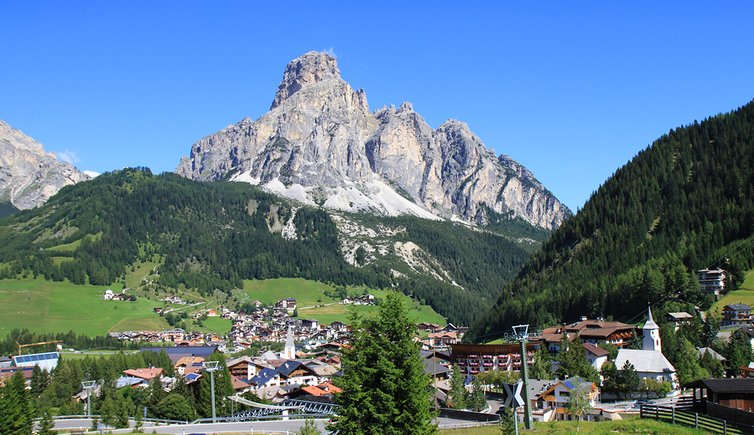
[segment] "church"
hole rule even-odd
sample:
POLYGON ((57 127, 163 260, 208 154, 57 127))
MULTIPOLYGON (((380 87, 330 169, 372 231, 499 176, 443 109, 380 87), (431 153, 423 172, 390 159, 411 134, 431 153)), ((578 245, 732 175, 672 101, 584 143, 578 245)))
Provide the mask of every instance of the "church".
POLYGON ((659 326, 654 322, 650 308, 648 308, 648 319, 642 330, 642 350, 628 349, 620 349, 615 361, 616 368, 621 369, 627 360, 633 365, 641 379, 653 379, 659 381, 666 381, 671 383, 674 389, 677 388, 677 380, 676 371, 673 366, 661 352, 662 345, 659 330, 659 326))

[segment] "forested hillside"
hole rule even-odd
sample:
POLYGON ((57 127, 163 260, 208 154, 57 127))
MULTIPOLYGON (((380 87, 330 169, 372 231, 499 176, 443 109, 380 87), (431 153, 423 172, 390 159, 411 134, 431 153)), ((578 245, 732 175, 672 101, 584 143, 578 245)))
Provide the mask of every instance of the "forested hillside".
POLYGON ((12 204, 8 202, 0 201, 0 218, 16 213, 18 210, 12 204))
POLYGON ((504 288, 496 304, 472 330, 476 337, 493 337, 513 325, 524 322, 539 326, 574 320, 581 315, 613 317, 617 319, 636 321, 649 302, 680 300, 707 306, 711 301, 699 293, 694 271, 709 266, 720 266, 732 272, 731 284, 736 285, 742 280, 743 272, 752 266, 754 218, 754 101, 737 110, 670 131, 620 169, 595 192, 581 211, 565 222, 527 263, 515 280, 504 288))
POLYGON ((243 183, 218 182, 204 183, 187 180, 172 174, 153 175, 146 167, 104 174, 91 181, 64 188, 43 207, 23 212, 0 221, 0 279, 39 274, 49 280, 68 280, 76 284, 106 285, 123 280, 126 270, 138 260, 159 263, 157 282, 162 287, 197 289, 206 294, 242 287, 242 280, 284 277, 299 277, 342 285, 364 285, 374 288, 396 287, 430 305, 454 322, 466 324, 491 304, 496 291, 516 274, 529 254, 526 250, 506 237, 490 232, 473 230, 450 222, 435 222, 409 217, 392 218, 385 222, 370 216, 350 215, 350 220, 400 227, 401 237, 416 244, 430 260, 418 258, 449 273, 454 279, 446 280, 399 266, 395 254, 354 266, 345 261, 340 249, 338 229, 331 216, 322 209, 299 206, 243 183))

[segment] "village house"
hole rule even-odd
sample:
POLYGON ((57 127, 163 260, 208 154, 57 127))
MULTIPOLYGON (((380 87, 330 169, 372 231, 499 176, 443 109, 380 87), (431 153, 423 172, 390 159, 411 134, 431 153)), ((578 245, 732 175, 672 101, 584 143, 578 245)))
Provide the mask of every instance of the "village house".
POLYGON ((459 342, 458 332, 441 332, 429 333, 426 341, 425 342, 430 348, 443 349, 447 349, 450 344, 454 344, 459 342))
POLYGON ((296 298, 288 297, 290 298, 283 299, 279 301, 275 304, 275 308, 285 310, 289 314, 293 314, 297 307, 297 303, 296 298))
POLYGON ((739 303, 735 304, 729 304, 722 308, 723 313, 722 326, 751 326, 753 321, 752 312, 752 308, 746 304, 739 303))
POLYGON ((667 314, 667 320, 673 322, 675 331, 679 330, 681 326, 686 325, 690 325, 693 321, 693 317, 691 314, 684 312, 671 312, 667 314))
POLYGON ((204 358, 196 356, 189 356, 180 358, 175 364, 174 367, 176 373, 183 376, 193 373, 198 373, 203 371, 204 367, 204 358))
POLYGON ((153 378, 159 378, 163 375, 164 371, 162 368, 139 368, 137 369, 128 369, 121 372, 126 376, 141 379, 143 380, 145 385, 149 383, 153 378))
POLYGON ((599 373, 604 363, 608 361, 609 352, 606 350, 600 347, 590 343, 583 343, 585 354, 587 360, 599 373))
POLYGON ((567 334, 570 340, 574 336, 578 337, 582 343, 598 344, 603 342, 612 344, 620 348, 624 347, 635 334, 635 327, 621 322, 613 321, 606 321, 602 319, 592 320, 584 316, 579 321, 570 324, 545 328, 539 338, 550 352, 560 352, 560 343, 564 334, 567 334))
POLYGON ((578 394, 583 394, 591 406, 595 406, 599 396, 599 390, 595 384, 580 377, 572 377, 567 379, 555 381, 543 391, 532 398, 534 414, 541 417, 540 421, 569 420, 574 418, 567 410, 568 403, 572 397, 578 394))
POLYGON ((724 290, 725 286, 726 273, 724 270, 717 268, 719 269, 703 269, 698 271, 697 274, 701 292, 706 293, 713 294, 718 297, 724 290))

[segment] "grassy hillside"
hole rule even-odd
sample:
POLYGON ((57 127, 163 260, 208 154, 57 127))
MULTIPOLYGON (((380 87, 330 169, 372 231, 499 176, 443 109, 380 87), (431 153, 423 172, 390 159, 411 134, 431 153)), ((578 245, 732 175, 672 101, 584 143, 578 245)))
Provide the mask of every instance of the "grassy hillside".
POLYGON ((728 293, 714 304, 713 305, 710 310, 721 313, 723 307, 729 304, 740 303, 746 304, 754 307, 754 270, 746 271, 745 280, 739 289, 732 291, 728 293))
POLYGON ((87 335, 103 335, 110 331, 142 329, 163 329, 168 327, 164 320, 153 312, 153 308, 162 304, 141 298, 134 302, 101 300, 107 286, 75 285, 65 282, 53 282, 40 279, 5 279, 0 282, 0 336, 6 336, 13 328, 26 328, 33 332, 66 332, 70 330, 87 335))
MULTIPOLYGON (((337 292, 334 286, 314 281, 295 278, 280 278, 265 280, 244 280, 244 288, 239 298, 242 302, 258 300, 266 305, 273 304, 281 299, 291 297, 296 298, 298 306, 298 317, 317 320, 323 323, 331 323, 335 321, 347 322, 350 314, 350 310, 355 310, 358 314, 371 315, 379 309, 375 306, 349 306, 341 304, 341 299, 335 296, 337 292)), ((407 296, 403 296, 412 317, 417 322, 430 322, 445 325, 448 321, 429 306, 417 302, 407 296)), ((383 290, 369 290, 362 287, 350 287, 343 290, 349 295, 358 295, 366 291, 379 299, 384 298, 388 291, 383 290)))
POLYGON ((276 278, 278 279, 256 280, 244 280, 243 293, 247 296, 249 301, 258 300, 264 304, 269 305, 285 298, 292 297, 297 298, 297 304, 302 307, 318 305, 325 303, 337 302, 337 299, 326 295, 325 292, 333 293, 334 289, 332 286, 315 281, 298 278, 276 278))
MULTIPOLYGON (((323 306, 299 309, 298 314, 299 318, 305 318, 314 319, 324 323, 331 323, 335 321, 339 321, 347 323, 352 310, 359 314, 366 316, 371 316, 376 314, 379 308, 378 306, 351 305, 345 305, 338 303, 323 306)), ((408 308, 408 314, 409 318, 418 323, 423 322, 435 323, 444 325, 448 322, 444 317, 434 311, 431 307, 419 303, 406 296, 403 296, 405 304, 408 308)), ((370 291, 378 300, 385 297, 388 291, 370 291)))
POLYGON ((365 214, 340 216, 352 223, 353 230, 340 228, 332 214, 321 208, 306 207, 264 192, 244 183, 191 181, 169 173, 154 176, 148 168, 131 168, 104 174, 88 182, 65 187, 43 206, 0 220, 0 278, 15 278, 32 273, 52 281, 100 285, 125 284, 128 288, 140 284, 141 278, 151 273, 152 295, 187 290, 206 298, 221 299, 214 294, 218 290, 227 294, 244 286, 244 281, 278 278, 299 278, 348 286, 376 288, 396 288, 435 309, 455 323, 468 324, 494 301, 497 290, 515 276, 545 232, 525 230, 523 222, 498 222, 497 231, 482 231, 449 222, 434 222, 413 217, 381 218, 365 214), (379 250, 362 238, 382 238, 379 250), (518 242, 517 234, 527 240, 518 242), (352 252, 345 248, 351 242, 352 252))
MULTIPOLYGON (((153 312, 153 308, 165 306, 163 302, 140 297, 134 302, 101 300, 106 286, 76 285, 66 282, 54 282, 41 279, 2 279, 0 286, 0 337, 6 336, 12 329, 28 329, 33 332, 65 332, 70 331, 91 336, 104 335, 111 331, 138 330, 160 330, 170 328, 164 319, 153 312)), ((298 312, 300 318, 311 318, 326 323, 337 321, 348 322, 349 307, 338 303, 341 299, 334 297, 336 289, 332 286, 314 281, 295 278, 245 281, 245 289, 237 291, 235 295, 241 303, 259 300, 266 305, 274 303, 283 298, 295 297, 302 308, 298 312)), ((417 303, 407 296, 403 296, 417 322, 424 321, 445 324, 445 319, 428 306, 417 303)), ((224 334, 230 331, 232 321, 216 317, 210 317, 203 321, 202 326, 186 325, 191 329, 224 334)), ((186 310, 190 314, 198 310, 214 307, 216 302, 196 306, 170 305, 169 309, 186 310)), ((142 272, 151 270, 151 263, 145 263, 134 268, 133 276, 141 276, 142 272)), ((376 306, 358 306, 351 308, 366 315, 376 312, 376 306)), ((378 298, 383 298, 387 291, 369 290, 378 298)), ((346 290, 351 294, 362 294, 363 288, 353 288, 346 290)), ((121 289, 120 285, 110 287, 117 292, 121 289)))

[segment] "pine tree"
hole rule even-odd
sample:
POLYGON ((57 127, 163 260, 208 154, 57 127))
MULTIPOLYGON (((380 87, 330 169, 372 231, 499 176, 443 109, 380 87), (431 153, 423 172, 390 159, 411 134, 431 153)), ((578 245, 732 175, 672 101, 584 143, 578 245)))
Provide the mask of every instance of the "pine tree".
POLYGON ((143 433, 143 420, 142 413, 137 410, 134 417, 135 421, 134 427, 133 428, 133 432, 136 433, 143 433))
POLYGON ((22 373, 19 369, 10 379, 7 383, 0 391, 0 428, 3 428, 4 433, 15 434, 22 434, 31 433, 33 425, 33 409, 30 397, 26 390, 22 373))
POLYGON ((343 389, 343 393, 336 396, 337 403, 341 405, 338 416, 332 428, 340 433, 359 434, 415 434, 419 435, 435 433, 437 428, 433 421, 434 413, 432 409, 430 377, 425 372, 420 357, 419 348, 414 339, 415 324, 408 318, 406 309, 401 298, 396 294, 390 293, 381 304, 376 318, 360 319, 354 315, 352 319, 353 335, 352 348, 344 352, 342 362, 344 376, 335 379, 336 385, 343 389))
POLYGON ((685 338, 681 338, 676 353, 676 361, 675 366, 678 378, 682 385, 699 379, 708 378, 710 374, 705 369, 700 366, 698 354, 691 342, 685 338))
POLYGON ((47 371, 43 370, 38 366, 34 366, 30 383, 30 391, 33 398, 38 398, 44 391, 47 387, 49 383, 49 375, 47 371))
POLYGON ((502 435, 512 435, 516 433, 516 423, 514 413, 511 407, 506 407, 500 415, 500 419, 498 423, 498 427, 502 435))
POLYGON ((530 378, 539 380, 552 379, 553 376, 551 368, 552 367, 551 358, 547 350, 544 346, 539 348, 533 356, 533 361, 529 373, 530 378))
POLYGON ((639 390, 641 383, 640 378, 633 365, 627 359, 622 368, 617 373, 617 382, 618 390, 624 392, 633 392, 639 390))
POLYGON ((452 370, 452 375, 450 383, 450 390, 448 394, 447 406, 454 409, 462 409, 466 408, 466 389, 464 383, 465 379, 457 364, 454 364, 452 370))
POLYGON ((158 377, 155 377, 150 383, 147 389, 147 404, 149 415, 153 417, 160 417, 158 411, 158 403, 168 394, 163 390, 161 382, 158 377))
POLYGON ((116 402, 113 398, 111 394, 107 394, 104 399, 99 409, 99 413, 101 417, 101 422, 106 425, 111 426, 116 426, 117 421, 118 409, 116 402))
POLYGON ((306 418, 302 427, 297 433, 297 435, 321 435, 321 433, 317 427, 315 421, 310 418, 306 418))
POLYGON ((38 435, 54 435, 58 433, 54 429, 54 422, 52 414, 49 408, 44 408, 41 413, 41 417, 39 421, 39 426, 38 435))
POLYGON ((727 349, 726 356, 728 360, 729 367, 737 371, 739 367, 746 366, 751 362, 753 358, 750 340, 746 332, 745 333, 741 328, 732 333, 727 349))
POLYGON ((487 407, 487 403, 484 390, 478 377, 475 377, 472 383, 472 389, 468 394, 466 399, 466 403, 469 409, 476 412, 480 412, 487 407))
POLYGON ((178 394, 171 393, 164 397, 157 406, 157 413, 163 418, 175 420, 190 421, 196 416, 195 412, 186 398, 178 394))
POLYGON ((719 378, 723 377, 724 373, 724 369, 721 362, 713 356, 708 348, 701 357, 699 362, 701 367, 708 371, 712 378, 719 378))

